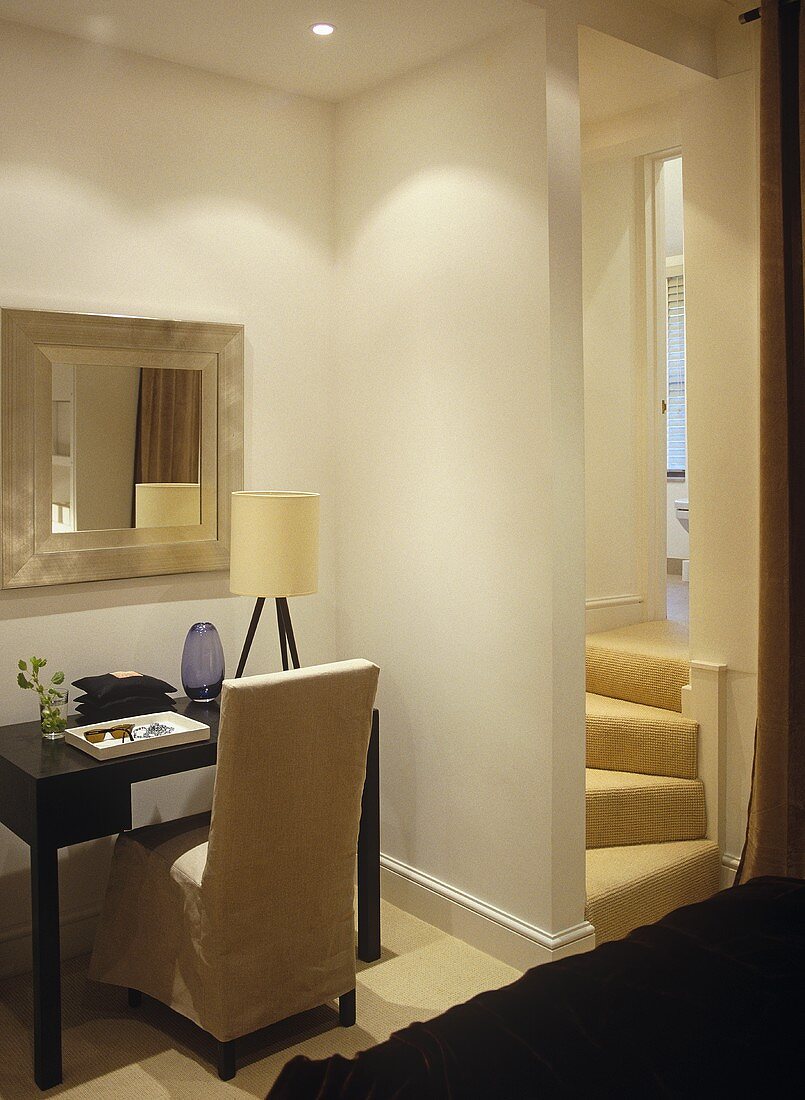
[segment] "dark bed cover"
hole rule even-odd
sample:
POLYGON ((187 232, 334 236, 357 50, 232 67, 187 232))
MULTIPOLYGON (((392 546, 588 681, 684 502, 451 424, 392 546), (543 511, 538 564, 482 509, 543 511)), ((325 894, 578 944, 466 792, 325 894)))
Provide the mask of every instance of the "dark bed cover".
POLYGON ((805 881, 763 877, 718 894, 706 902, 680 908, 653 925, 637 929, 625 940, 604 944, 592 952, 533 968, 510 986, 482 994, 426 1023, 415 1023, 350 1060, 337 1055, 319 1062, 299 1056, 287 1063, 269 1096, 273 1100, 408 1100, 480 1098, 522 1100, 533 1097, 777 1097, 801 1095, 805 1071, 805 881))

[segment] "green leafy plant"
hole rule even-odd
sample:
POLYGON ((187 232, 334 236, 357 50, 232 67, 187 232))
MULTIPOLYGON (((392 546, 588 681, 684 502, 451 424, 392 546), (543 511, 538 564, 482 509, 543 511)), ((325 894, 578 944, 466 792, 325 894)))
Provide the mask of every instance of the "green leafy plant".
POLYGON ((67 721, 61 709, 65 699, 65 694, 60 688, 66 676, 63 671, 56 671, 48 684, 42 684, 39 676, 40 670, 46 666, 47 660, 43 658, 30 657, 30 674, 27 661, 19 660, 17 682, 20 688, 33 690, 39 695, 42 732, 51 734, 63 732, 67 725, 67 721), (25 674, 29 673, 30 678, 25 674))

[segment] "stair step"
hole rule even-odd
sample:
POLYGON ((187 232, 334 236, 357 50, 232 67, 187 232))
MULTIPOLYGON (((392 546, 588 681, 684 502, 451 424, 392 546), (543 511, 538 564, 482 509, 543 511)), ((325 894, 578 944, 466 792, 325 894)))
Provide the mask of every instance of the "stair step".
POLYGON ((592 768, 691 779, 697 778, 697 757, 698 725, 675 712, 619 699, 588 693, 586 701, 587 766, 592 768))
POLYGON ((587 849, 701 839, 706 833, 706 815, 703 785, 701 781, 587 768, 586 777, 586 845, 587 849))
POLYGON ((591 635, 586 638, 586 670, 587 690, 593 693, 681 713, 681 688, 689 683, 690 669, 687 630, 684 624, 664 619, 660 622, 648 622, 591 635))
POLYGON ((595 926, 597 944, 621 938, 637 927, 654 922, 677 907, 704 900, 719 890, 720 858, 718 846, 707 839, 592 849, 587 854, 587 919, 595 926))

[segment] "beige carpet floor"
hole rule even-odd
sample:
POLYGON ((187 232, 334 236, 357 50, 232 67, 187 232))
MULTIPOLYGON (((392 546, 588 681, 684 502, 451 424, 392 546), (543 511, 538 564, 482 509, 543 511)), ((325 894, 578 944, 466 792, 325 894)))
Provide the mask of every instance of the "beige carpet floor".
POLYGON ((670 575, 667 578, 667 618, 686 625, 689 621, 689 583, 678 576, 670 575))
POLYGON ((214 1069, 215 1046, 192 1024, 145 997, 141 1009, 128 1009, 125 992, 88 981, 86 955, 63 964, 63 1028, 64 1084, 42 1095, 32 1082, 32 1009, 30 975, 0 981, 0 1097, 4 1100, 23 1100, 44 1095, 95 1100, 128 1100, 154 1098, 264 1097, 285 1063, 298 1052, 318 1059, 339 1052, 347 1057, 387 1037, 393 1031, 417 1019, 427 1019, 485 989, 498 987, 518 978, 519 972, 429 925, 383 903, 383 955, 376 964, 359 964, 357 988, 357 1024, 349 1030, 338 1027, 335 1006, 323 1007, 285 1021, 241 1042, 238 1074, 232 1082, 220 1082, 214 1069))

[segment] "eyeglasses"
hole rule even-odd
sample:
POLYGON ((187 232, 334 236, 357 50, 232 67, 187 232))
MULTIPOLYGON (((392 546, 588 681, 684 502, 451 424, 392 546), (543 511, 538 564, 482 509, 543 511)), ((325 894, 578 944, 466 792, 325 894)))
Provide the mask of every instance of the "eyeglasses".
POLYGON ((108 736, 114 739, 124 740, 127 737, 132 740, 133 723, 121 723, 114 726, 101 729, 90 730, 84 734, 84 739, 91 743, 95 744, 103 742, 108 736))

